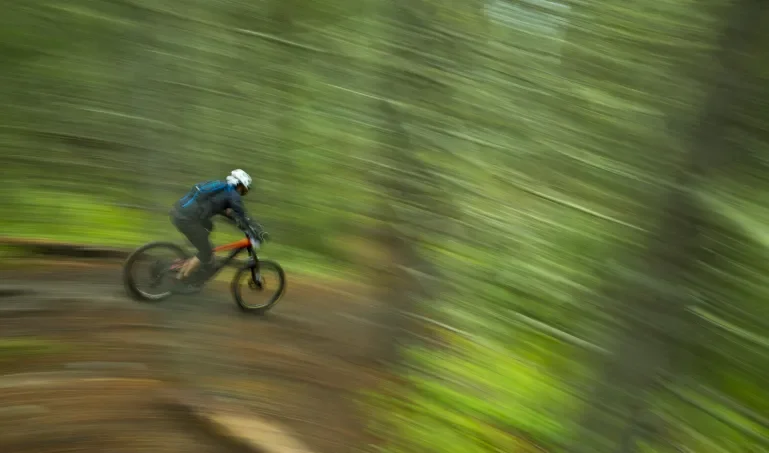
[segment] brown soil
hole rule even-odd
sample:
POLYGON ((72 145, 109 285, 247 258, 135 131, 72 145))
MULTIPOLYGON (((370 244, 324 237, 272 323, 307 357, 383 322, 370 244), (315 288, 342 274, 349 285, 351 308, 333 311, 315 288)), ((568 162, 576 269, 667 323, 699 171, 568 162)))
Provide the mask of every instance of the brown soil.
POLYGON ((211 403, 236 412, 257 414, 280 425, 315 452, 342 453, 361 450, 368 441, 359 402, 360 391, 374 388, 385 376, 371 356, 375 340, 370 322, 372 308, 363 286, 329 287, 317 282, 293 281, 289 270, 289 289, 284 299, 264 318, 241 313, 229 296, 226 285, 214 284, 199 296, 180 296, 154 305, 132 301, 123 293, 118 262, 87 264, 62 261, 55 264, 0 271, 0 323, 3 327, 0 350, 0 451, 7 452, 219 452, 230 451, 190 421, 174 415, 156 396, 171 389, 184 389, 211 403), (21 345, 15 355, 9 347, 9 338, 21 345))

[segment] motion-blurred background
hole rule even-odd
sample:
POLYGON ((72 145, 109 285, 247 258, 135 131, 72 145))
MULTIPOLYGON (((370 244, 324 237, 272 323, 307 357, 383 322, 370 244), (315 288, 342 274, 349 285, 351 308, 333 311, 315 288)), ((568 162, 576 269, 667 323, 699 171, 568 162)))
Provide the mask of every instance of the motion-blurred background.
MULTIPOLYGON (((225 177, 234 167, 246 169, 256 181, 245 205, 272 235, 265 254, 285 265, 291 282, 336 286, 358 283, 382 309, 368 321, 383 328, 376 355, 389 384, 371 390, 378 397, 357 397, 367 439, 390 452, 470 452, 514 451, 743 453, 769 450, 767 372, 769 364, 768 252, 769 10, 761 0, 489 0, 26 0, 4 2, 0 15, 0 223, 4 268, 23 274, 18 264, 35 252, 20 239, 130 249, 150 240, 182 240, 168 221, 168 209, 193 183, 225 177)), ((286 307, 312 306, 315 291, 308 287, 286 300, 286 307)), ((238 238, 238 232, 220 225, 212 238, 216 244, 238 238)), ((27 360, 6 337, 7 364, 27 360)))

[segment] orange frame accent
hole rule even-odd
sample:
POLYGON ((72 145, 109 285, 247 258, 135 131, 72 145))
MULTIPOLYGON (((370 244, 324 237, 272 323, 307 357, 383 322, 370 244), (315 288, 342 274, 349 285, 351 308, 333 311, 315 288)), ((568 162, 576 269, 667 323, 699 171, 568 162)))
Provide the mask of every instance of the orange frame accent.
POLYGON ((243 248, 246 248, 250 246, 250 241, 247 237, 238 241, 213 248, 213 251, 216 252, 231 250, 243 248))

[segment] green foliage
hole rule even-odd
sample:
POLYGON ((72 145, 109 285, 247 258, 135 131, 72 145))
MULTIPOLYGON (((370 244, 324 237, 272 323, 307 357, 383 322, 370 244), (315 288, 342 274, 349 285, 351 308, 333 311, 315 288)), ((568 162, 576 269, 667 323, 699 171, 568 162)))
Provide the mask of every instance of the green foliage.
POLYGON ((525 433, 527 438, 547 443, 563 439, 565 432, 563 421, 552 417, 553 412, 568 413, 568 409, 574 406, 574 401, 560 382, 544 371, 541 363, 529 363, 515 356, 511 350, 483 348, 460 341, 455 342, 462 347, 462 356, 422 351, 416 351, 410 355, 411 359, 424 365, 427 370, 439 370, 443 373, 450 373, 453 379, 448 382, 420 375, 410 377, 413 395, 409 397, 411 411, 422 413, 423 422, 412 424, 413 438, 420 439, 420 445, 413 445, 414 451, 446 451, 446 445, 452 445, 451 432, 462 431, 465 442, 479 444, 468 451, 482 451, 483 444, 491 440, 506 441, 499 431, 507 432, 513 439, 520 433, 525 433), (442 446, 431 441, 441 438, 448 442, 442 446), (441 431, 435 431, 433 423, 443 427, 441 431))

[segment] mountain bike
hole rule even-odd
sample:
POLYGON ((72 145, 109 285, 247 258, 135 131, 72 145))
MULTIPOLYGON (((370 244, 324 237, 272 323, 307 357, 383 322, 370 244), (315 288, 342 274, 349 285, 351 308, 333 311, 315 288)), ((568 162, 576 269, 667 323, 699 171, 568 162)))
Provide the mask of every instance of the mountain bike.
MULTIPOLYGON (((230 283, 230 292, 239 308, 244 311, 259 314, 265 313, 273 307, 285 293, 286 281, 284 270, 277 262, 259 259, 256 252, 261 246, 253 226, 244 229, 245 238, 213 249, 215 253, 230 251, 226 258, 217 260, 212 269, 199 272, 207 272, 202 284, 207 284, 225 267, 234 261, 236 257, 244 251, 248 252, 249 257, 245 264, 241 263, 230 283), (263 303, 250 303, 246 301, 247 296, 265 296, 263 303), (245 292, 243 286, 248 287, 245 292)), ((136 249, 126 260, 123 266, 123 283, 129 295, 135 300, 157 302, 168 298, 177 293, 174 289, 177 282, 177 275, 183 265, 192 255, 177 244, 170 242, 157 241, 148 243, 136 249), (145 289, 137 280, 140 275, 149 276, 149 283, 145 289), (150 254, 156 252, 170 253, 170 257, 154 258, 150 254), (140 269, 143 264, 147 264, 147 269, 140 269), (170 286, 162 290, 163 284, 170 286)))

